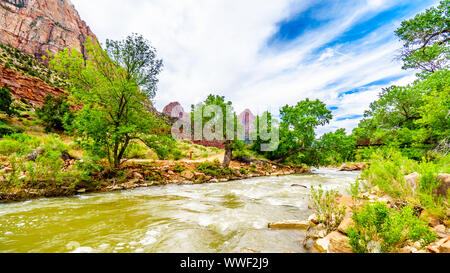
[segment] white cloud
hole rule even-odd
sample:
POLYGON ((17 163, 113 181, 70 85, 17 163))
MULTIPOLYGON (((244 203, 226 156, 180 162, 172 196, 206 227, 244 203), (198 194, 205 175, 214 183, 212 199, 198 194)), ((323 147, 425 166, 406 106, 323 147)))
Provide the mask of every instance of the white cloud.
MULTIPOLYGON (((266 42, 277 30, 277 23, 301 10, 305 9, 315 1, 286 0, 269 1, 251 0, 136 0, 132 1, 106 0, 71 0, 102 42, 107 38, 120 39, 133 32, 141 33, 151 41, 164 61, 165 67, 160 77, 159 92, 155 100, 158 110, 173 101, 178 101, 189 111, 190 105, 205 99, 212 92, 221 94, 232 100, 236 110, 241 111, 247 108, 258 114, 268 109, 277 114, 280 107, 307 98, 324 100, 327 104, 341 107, 333 113, 337 118, 354 115, 362 115, 380 91, 379 87, 360 93, 338 97, 342 89, 360 86, 394 75, 410 76, 401 70, 401 65, 392 61, 400 45, 392 38, 393 25, 376 34, 369 36, 364 40, 341 46, 330 46, 324 53, 317 56, 313 55, 314 50, 327 44, 369 13, 376 12, 391 5, 393 1, 373 0, 362 1, 345 12, 346 16, 338 16, 329 24, 307 33, 282 50, 268 47, 266 42)), ((335 121, 321 131, 332 130, 336 127, 343 127, 350 131, 357 124, 358 120, 335 121)))

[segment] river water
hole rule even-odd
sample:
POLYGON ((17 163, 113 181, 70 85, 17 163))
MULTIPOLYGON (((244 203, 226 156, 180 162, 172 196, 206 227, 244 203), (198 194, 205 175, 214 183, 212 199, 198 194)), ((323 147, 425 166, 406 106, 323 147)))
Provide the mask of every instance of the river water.
POLYGON ((218 184, 152 187, 118 192, 83 195, 67 198, 56 198, 35 200, 26 202, 0 205, 0 253, 16 252, 49 253, 81 252, 156 253, 261 252, 307 252, 298 241, 304 237, 304 232, 272 230, 266 228, 269 222, 288 220, 305 220, 312 213, 308 208, 310 190, 299 187, 292 187, 293 183, 309 187, 321 184, 327 189, 335 189, 345 193, 350 183, 354 182, 360 173, 337 172, 333 169, 319 169, 312 174, 277 177, 264 177, 218 184))

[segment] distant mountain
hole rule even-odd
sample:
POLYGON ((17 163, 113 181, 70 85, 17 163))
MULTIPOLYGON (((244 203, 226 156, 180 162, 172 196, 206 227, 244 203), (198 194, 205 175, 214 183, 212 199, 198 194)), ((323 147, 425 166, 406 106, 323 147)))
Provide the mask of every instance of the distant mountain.
POLYGON ((97 38, 86 24, 80 17, 73 4, 68 0, 0 0, 0 43, 9 45, 35 57, 38 61, 48 51, 55 53, 66 48, 75 48, 84 53, 83 45, 88 37, 97 38))

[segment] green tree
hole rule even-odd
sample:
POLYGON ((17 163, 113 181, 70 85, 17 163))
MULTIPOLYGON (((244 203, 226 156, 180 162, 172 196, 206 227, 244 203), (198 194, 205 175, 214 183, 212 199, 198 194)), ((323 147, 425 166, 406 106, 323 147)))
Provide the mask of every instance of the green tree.
MULTIPOLYGON (((76 105, 82 105, 82 109, 77 113, 74 123, 75 133, 81 140, 84 146, 92 152, 107 158, 112 168, 118 169, 122 162, 123 157, 130 143, 134 140, 141 140, 149 135, 157 135, 169 130, 162 130, 163 122, 155 117, 147 108, 151 103, 147 92, 139 88, 139 79, 148 68, 146 57, 136 53, 140 50, 129 48, 127 43, 109 43, 117 45, 116 52, 112 57, 97 44, 89 40, 85 45, 87 57, 85 61, 82 54, 74 50, 70 51, 66 49, 52 58, 50 62, 51 67, 68 77, 71 83, 71 98, 76 105), (136 65, 127 71, 127 67, 121 67, 120 59, 136 65)), ((150 90, 156 90, 156 87, 152 88, 149 84, 150 90)))
POLYGON ((320 126, 324 126, 330 122, 332 118, 332 113, 327 109, 325 104, 319 100, 313 101, 307 99, 300 102, 295 106, 284 106, 280 112, 281 117, 280 130, 280 144, 278 150, 271 153, 271 157, 281 162, 292 156, 304 151, 313 151, 312 146, 316 136, 315 129, 320 126))
POLYGON ((212 128, 213 132, 217 134, 217 138, 224 140, 225 150, 225 154, 223 162, 223 167, 229 167, 232 159, 233 145, 237 137, 235 133, 237 128, 237 119, 236 115, 233 110, 231 101, 226 102, 225 98, 224 96, 214 95, 210 94, 204 102, 196 105, 192 105, 192 113, 194 114, 192 117, 193 124, 195 125, 194 115, 202 113, 202 126, 194 129, 200 130, 199 129, 203 130, 208 123, 218 123, 218 128, 212 128), (207 106, 219 106, 222 115, 220 116, 215 113, 210 115, 205 111, 207 106), (232 123, 235 125, 231 127, 233 128, 228 128, 227 123, 232 123), (232 136, 233 140, 230 140, 230 135, 232 136))
POLYGON ((157 77, 163 68, 163 64, 162 60, 157 58, 156 50, 149 44, 151 43, 141 35, 133 33, 124 40, 120 41, 106 40, 106 50, 108 54, 115 63, 125 69, 128 79, 134 79, 142 92, 144 92, 152 100, 156 94, 158 79, 157 77))
POLYGON ((405 69, 413 68, 422 70, 426 75, 448 67, 449 55, 450 51, 448 46, 450 39, 450 0, 442 0, 439 6, 431 8, 417 15, 412 19, 402 22, 401 27, 396 31, 396 35, 404 42, 404 48, 402 54, 405 69))
POLYGON ((74 113, 71 111, 69 103, 66 97, 64 96, 55 97, 49 94, 45 98, 43 104, 41 108, 36 109, 36 113, 43 122, 48 133, 52 130, 61 131, 67 130, 72 124, 74 117, 74 113))
POLYGON ((318 151, 318 162, 314 163, 321 165, 328 165, 339 164, 344 162, 351 161, 353 158, 356 144, 356 140, 354 135, 347 135, 345 129, 340 129, 335 132, 331 132, 324 135, 317 141, 316 148, 318 151))
POLYGON ((14 113, 15 112, 13 106, 12 108, 12 103, 11 90, 7 87, 1 87, 0 90, 0 111, 5 113, 9 116, 13 115, 14 113))

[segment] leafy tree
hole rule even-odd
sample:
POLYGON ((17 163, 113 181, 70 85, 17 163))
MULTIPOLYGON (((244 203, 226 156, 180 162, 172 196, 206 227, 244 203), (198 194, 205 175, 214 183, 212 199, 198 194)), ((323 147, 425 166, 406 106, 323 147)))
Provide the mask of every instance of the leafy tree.
POLYGON ((335 132, 331 132, 324 135, 318 140, 316 145, 318 152, 318 162, 314 163, 321 165, 330 165, 337 164, 349 161, 353 159, 356 142, 355 135, 347 135, 345 129, 340 129, 335 132))
POLYGON ((43 104, 41 108, 36 109, 36 113, 43 122, 48 133, 52 130, 61 131, 67 130, 72 124, 74 117, 74 113, 71 111, 69 103, 66 97, 64 96, 55 97, 49 94, 45 98, 43 104))
MULTIPOLYGON (((229 167, 232 159, 233 145, 237 137, 235 134, 237 123, 237 118, 235 113, 233 112, 232 103, 231 101, 226 102, 224 96, 214 95, 210 94, 204 102, 197 105, 192 105, 192 113, 202 113, 202 127, 197 129, 203 130, 208 123, 220 122, 220 118, 222 118, 221 124, 217 124, 220 128, 212 128, 217 137, 223 140, 224 139, 225 150, 225 154, 223 162, 223 167, 229 167), (217 106, 221 109, 222 117, 217 116, 216 114, 212 115, 208 115, 205 110, 207 106, 217 106), (232 122, 234 125, 231 132, 228 131, 227 123, 232 122), (233 140, 228 140, 230 139, 229 135, 233 136, 233 140), (229 119, 232 118, 232 121, 229 119)), ((195 122, 193 119, 193 123, 195 127, 195 122)), ((193 115, 192 119, 195 117, 193 115)))
MULTIPOLYGON (((143 76, 149 68, 147 60, 147 54, 139 54, 140 48, 134 48, 126 42, 113 42, 115 50, 114 54, 106 52, 97 44, 89 40, 85 45, 87 57, 85 61, 82 54, 74 50, 70 51, 66 49, 52 58, 50 65, 56 70, 66 75, 71 83, 71 97, 77 105, 82 105, 82 109, 77 113, 74 123, 75 133, 81 140, 83 145, 92 152, 107 158, 111 166, 115 169, 120 167, 124 155, 130 143, 134 140, 140 140, 149 135, 157 135, 170 130, 163 130, 163 123, 147 110, 146 105, 151 104, 147 91, 157 89, 149 84, 147 90, 142 91, 139 87, 143 76), (128 64, 133 64, 132 69, 120 65, 125 59, 128 64)), ((159 72, 160 64, 156 62, 154 70, 159 72)))
POLYGON ((332 113, 327 109, 325 104, 319 100, 313 101, 307 99, 300 102, 295 106, 288 106, 283 107, 280 113, 281 117, 280 130, 280 145, 278 150, 271 153, 271 157, 281 162, 292 156, 304 151, 313 151, 312 146, 316 137, 315 130, 318 126, 323 126, 329 123, 332 118, 332 113))
MULTIPOLYGON (((449 133, 450 123, 448 110, 450 101, 450 72, 447 70, 442 70, 427 76, 405 87, 393 86, 383 90, 378 100, 371 104, 370 110, 365 113, 365 118, 354 132, 356 136, 363 138, 368 137, 379 140, 384 144, 397 146, 402 148, 415 147, 420 147, 426 149, 437 145, 448 137, 449 133)), ((417 155, 419 160, 422 155, 417 155)))
POLYGON ((405 69, 413 68, 422 70, 426 75, 448 67, 449 55, 450 51, 448 46, 450 39, 450 0, 443 0, 438 7, 434 7, 427 10, 423 13, 416 15, 413 19, 402 22, 401 27, 396 31, 396 35, 404 42, 404 48, 402 54, 405 69))
POLYGON ((141 91, 144 92, 151 100, 155 97, 157 90, 158 76, 162 69, 163 65, 162 60, 157 58, 156 51, 150 44, 151 43, 141 35, 137 34, 132 34, 122 41, 118 41, 106 40, 106 50, 111 59, 118 65, 125 69, 128 79, 134 78, 141 91))
POLYGON ((14 113, 15 112, 13 106, 12 108, 12 103, 11 90, 7 87, 1 87, 0 90, 0 111, 5 113, 9 116, 13 115, 14 113))

